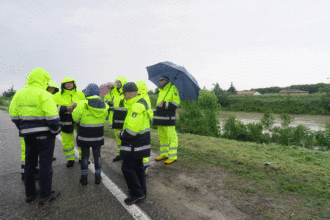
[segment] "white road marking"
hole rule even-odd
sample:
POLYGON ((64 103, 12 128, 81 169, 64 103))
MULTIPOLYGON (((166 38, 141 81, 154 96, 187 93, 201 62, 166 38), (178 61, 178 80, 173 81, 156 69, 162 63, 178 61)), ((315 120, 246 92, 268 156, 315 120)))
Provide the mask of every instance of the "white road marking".
MULTIPOLYGON (((134 204, 129 206, 125 204, 124 199, 128 197, 120 190, 116 184, 111 181, 109 177, 108 178, 102 170, 102 181, 103 185, 107 187, 110 192, 114 195, 127 211, 132 215, 134 219, 141 220, 151 220, 151 218, 137 206, 134 204)), ((95 169, 93 164, 92 162, 90 167, 89 165, 89 171, 90 169, 92 173, 95 173, 95 169)), ((77 147, 75 145, 75 154, 78 158, 79 156, 79 152, 77 147)), ((62 136, 57 134, 57 138, 62 142, 62 136)))

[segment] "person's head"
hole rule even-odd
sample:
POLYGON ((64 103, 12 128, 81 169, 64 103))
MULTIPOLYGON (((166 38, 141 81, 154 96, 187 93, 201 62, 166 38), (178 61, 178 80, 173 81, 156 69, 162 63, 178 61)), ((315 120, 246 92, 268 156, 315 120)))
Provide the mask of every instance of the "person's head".
POLYGON ((74 89, 74 81, 69 81, 71 82, 67 82, 64 84, 64 88, 67 90, 71 90, 74 89))
POLYGON ((52 94, 56 93, 55 92, 55 89, 57 88, 52 87, 48 87, 47 90, 49 92, 52 94))
POLYGON ((123 87, 122 95, 123 93, 125 97, 123 97, 127 100, 128 100, 137 96, 138 96, 138 88, 134 82, 130 82, 126 83, 123 87))
POLYGON ((51 79, 48 83, 47 91, 51 93, 52 94, 56 94, 59 90, 59 89, 56 83, 52 80, 51 79))
POLYGON ((169 82, 164 79, 165 78, 160 78, 159 80, 161 87, 167 84, 169 82))
POLYGON ((100 94, 100 89, 96 84, 92 83, 88 85, 85 90, 85 97, 92 96, 96 96, 94 95, 99 96, 100 94))
POLYGON ((116 80, 115 82, 117 85, 117 89, 120 89, 122 86, 122 84, 120 80, 116 80))

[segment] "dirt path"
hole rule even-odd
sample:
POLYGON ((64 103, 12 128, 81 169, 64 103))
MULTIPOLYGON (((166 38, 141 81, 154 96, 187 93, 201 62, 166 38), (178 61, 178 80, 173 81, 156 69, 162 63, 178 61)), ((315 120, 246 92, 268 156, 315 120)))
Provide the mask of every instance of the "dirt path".
MULTIPOLYGON (((227 219, 239 220, 250 219, 262 219, 255 216, 253 217, 239 210, 233 202, 228 199, 228 193, 224 188, 226 178, 230 176, 220 169, 210 168, 209 170, 201 172, 200 171, 192 172, 178 162, 171 165, 166 165, 162 162, 157 162, 153 159, 157 156, 153 151, 150 160, 151 167, 147 177, 148 199, 157 203, 164 210, 168 211, 168 215, 175 219, 227 219)), ((102 153, 103 161, 107 163, 120 174, 121 172, 121 162, 112 163, 112 159, 115 157, 117 149, 116 148, 117 145, 115 140, 110 138, 106 138, 104 147, 102 149, 102 153)))

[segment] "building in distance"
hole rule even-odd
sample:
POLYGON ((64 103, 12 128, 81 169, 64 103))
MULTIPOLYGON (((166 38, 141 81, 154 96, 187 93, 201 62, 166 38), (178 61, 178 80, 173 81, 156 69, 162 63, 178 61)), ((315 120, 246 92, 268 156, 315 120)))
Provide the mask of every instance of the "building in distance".
POLYGON ((284 89, 286 90, 282 90, 277 94, 284 94, 299 95, 308 95, 309 93, 308 91, 304 91, 295 89, 284 89))
POLYGON ((239 91, 238 90, 237 95, 260 95, 260 93, 256 91, 239 91))

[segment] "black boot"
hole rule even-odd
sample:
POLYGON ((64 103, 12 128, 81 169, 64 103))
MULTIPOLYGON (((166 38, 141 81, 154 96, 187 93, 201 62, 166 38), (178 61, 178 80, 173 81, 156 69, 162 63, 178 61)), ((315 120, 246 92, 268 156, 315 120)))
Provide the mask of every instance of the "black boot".
POLYGON ((73 166, 75 162, 74 160, 69 160, 66 165, 67 168, 68 166, 68 168, 73 166))
POLYGON ((96 175, 95 173, 95 184, 100 184, 102 180, 101 173, 97 173, 96 175))
POLYGON ((88 176, 86 175, 81 175, 80 182, 82 185, 87 185, 88 183, 88 176))
POLYGON ((121 160, 121 158, 118 154, 113 160, 113 162, 116 162, 121 160))

